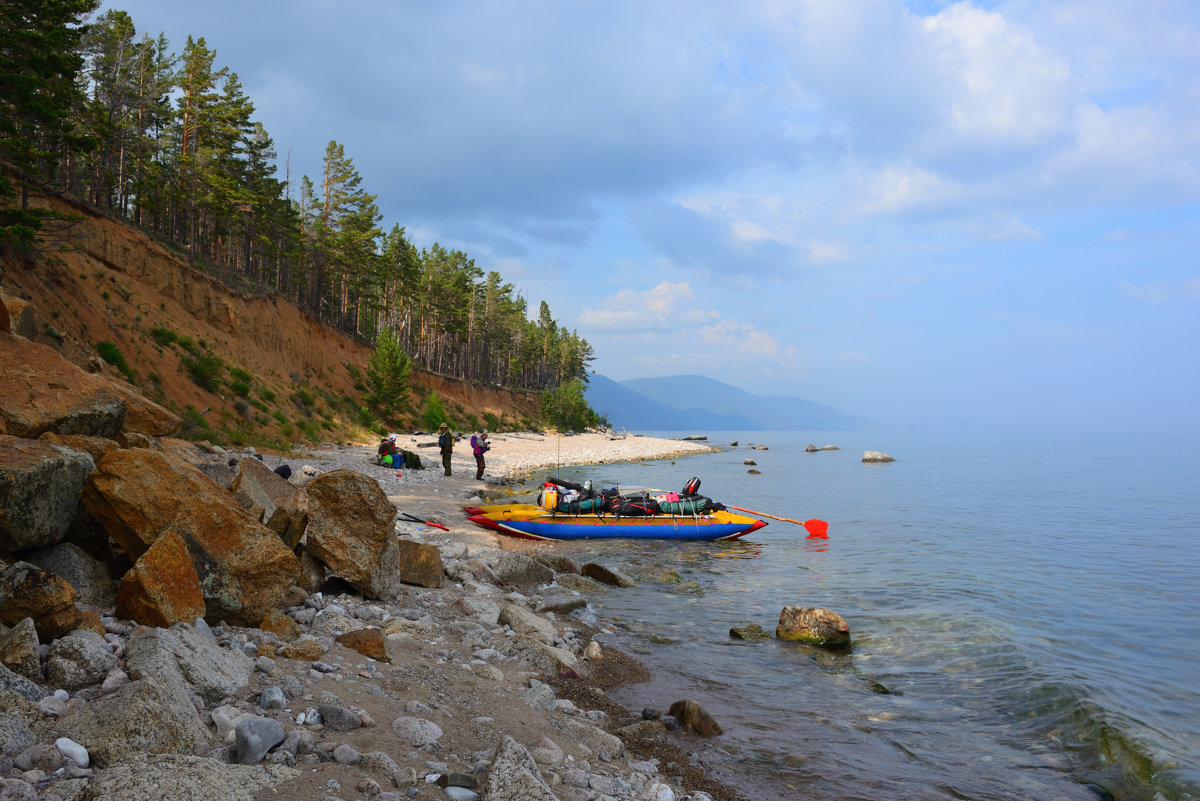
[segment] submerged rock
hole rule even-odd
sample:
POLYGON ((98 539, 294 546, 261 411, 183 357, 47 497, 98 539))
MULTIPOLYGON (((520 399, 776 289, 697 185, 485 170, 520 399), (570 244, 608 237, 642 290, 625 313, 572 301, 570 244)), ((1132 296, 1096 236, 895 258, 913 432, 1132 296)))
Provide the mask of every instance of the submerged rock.
POLYGON ((822 608, 794 606, 788 605, 781 610, 779 623, 776 629, 776 636, 783 639, 829 648, 848 648, 850 644, 849 624, 837 613, 822 608))

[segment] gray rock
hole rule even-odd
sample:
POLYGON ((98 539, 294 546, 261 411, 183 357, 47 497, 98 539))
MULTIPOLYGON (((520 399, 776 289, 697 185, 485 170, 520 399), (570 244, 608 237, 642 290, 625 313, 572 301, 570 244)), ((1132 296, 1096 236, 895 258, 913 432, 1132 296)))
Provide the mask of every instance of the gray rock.
POLYGON ((34 703, 40 701, 49 694, 46 690, 26 677, 17 674, 4 665, 0 663, 0 691, 10 691, 34 703))
POLYGON ((236 762, 243 765, 255 764, 262 760, 271 749, 284 741, 285 737, 281 724, 274 719, 257 717, 239 722, 235 728, 236 762))
POLYGON ((341 706, 333 704, 319 704, 317 710, 327 729, 340 732, 348 732, 362 727, 362 721, 355 713, 341 706))
POLYGON ((236 695, 248 684, 254 663, 250 658, 238 652, 222 648, 201 633, 192 624, 180 623, 168 629, 157 629, 127 642, 126 651, 127 671, 136 679, 151 677, 160 679, 168 675, 177 676, 193 691, 210 703, 236 695))
POLYGON ((5 437, 0 443, 0 515, 0 548, 17 552, 52 545, 62 540, 78 510, 80 493, 95 464, 90 454, 39 441, 5 437))
POLYGON ((112 575, 105 563, 93 558, 75 544, 61 543, 52 547, 35 552, 25 557, 26 561, 48 572, 58 575, 74 587, 78 601, 108 610, 115 605, 115 594, 112 575))
POLYGON ((556 699, 553 690, 550 686, 543 683, 539 683, 525 692, 521 697, 522 701, 531 708, 546 711, 554 709, 556 699))
POLYGON ((258 700, 258 704, 263 710, 278 709, 285 709, 287 705, 287 699, 283 690, 277 686, 272 686, 265 689, 260 695, 258 700))
POLYGON ((77 630, 50 643, 50 654, 46 664, 47 681, 52 685, 69 690, 75 690, 102 682, 110 671, 118 666, 118 661, 107 641, 92 631, 77 630))
POLYGON ((340 744, 333 751, 333 760, 339 764, 350 765, 357 765, 362 761, 363 757, 358 751, 348 744, 340 744))
POLYGON ((44 680, 39 650, 40 645, 33 618, 24 618, 6 633, 0 636, 0 663, 29 680, 39 682, 44 680))
POLYGON ((392 723, 392 728, 395 734, 403 741, 418 747, 435 742, 442 737, 443 732, 439 726, 432 722, 421 718, 402 716, 395 719, 392 723))
POLYGON ((531 638, 548 645, 553 643, 557 635, 554 625, 544 617, 525 608, 514 604, 509 604, 502 608, 497 622, 512 629, 517 635, 531 638))
POLYGON ((34 787, 27 783, 18 779, 14 779, 0 778, 0 801, 38 801, 38 795, 37 791, 34 787))
POLYGON ((552 569, 532 558, 523 554, 512 552, 506 552, 499 559, 492 571, 502 584, 509 584, 522 587, 536 586, 551 583, 556 575, 552 569))
POLYGON ((176 677, 169 677, 164 681, 148 678, 128 683, 111 695, 97 700, 59 719, 58 728, 63 734, 86 748, 97 765, 102 767, 142 754, 196 754, 206 752, 211 746, 208 731, 202 724, 181 680, 176 677))
POLYGON ((555 676, 567 669, 574 669, 579 661, 571 652, 556 648, 534 639, 521 636, 512 636, 504 639, 496 649, 503 655, 517 658, 538 670, 555 676))
POLYGON ((608 592, 608 588, 599 582, 578 574, 569 573, 557 575, 556 582, 562 588, 582 593, 598 594, 608 592))
POLYGON ((315 739, 312 733, 305 729, 297 729, 290 731, 286 738, 277 750, 286 750, 297 756, 303 756, 307 754, 312 753, 315 748, 315 739))
POLYGON ((0 754, 11 756, 16 756, 34 744, 34 737, 31 729, 23 720, 13 715, 0 712, 0 754))
POLYGON ((619 738, 587 723, 569 717, 563 719, 563 731, 591 751, 603 761, 607 761, 620 756, 623 752, 623 743, 619 738))
POLYGON ((261 790, 296 777, 300 771, 290 767, 275 765, 229 765, 207 757, 174 755, 143 755, 122 762, 96 775, 88 785, 86 801, 214 801, 252 801, 254 794, 261 790))
POLYGON ((543 779, 533 758, 528 751, 511 737, 506 735, 494 754, 483 796, 490 801, 559 801, 543 779))

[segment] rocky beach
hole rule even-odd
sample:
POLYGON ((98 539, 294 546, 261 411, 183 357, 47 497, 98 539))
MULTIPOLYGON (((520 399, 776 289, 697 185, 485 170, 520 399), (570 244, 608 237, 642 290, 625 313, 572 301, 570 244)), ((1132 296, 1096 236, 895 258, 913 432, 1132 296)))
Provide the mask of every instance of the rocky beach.
POLYGON ((401 799, 727 799, 739 797, 690 760, 687 742, 712 728, 703 710, 683 699, 669 710, 628 711, 609 701, 605 690, 646 677, 644 668, 613 645, 617 633, 572 616, 598 594, 622 591, 602 565, 580 565, 470 525, 461 508, 521 490, 521 478, 554 465, 665 458, 706 451, 704 443, 593 434, 569 436, 494 433, 484 482, 476 481, 468 442, 456 445, 452 477, 443 474, 432 435, 399 435, 399 445, 421 454, 426 470, 395 470, 374 464, 375 444, 331 446, 280 455, 226 450, 167 437, 169 414, 140 399, 120 396, 82 374, 73 377, 92 391, 3 409, 0 446, 0 799, 26 801, 125 799, 401 799))

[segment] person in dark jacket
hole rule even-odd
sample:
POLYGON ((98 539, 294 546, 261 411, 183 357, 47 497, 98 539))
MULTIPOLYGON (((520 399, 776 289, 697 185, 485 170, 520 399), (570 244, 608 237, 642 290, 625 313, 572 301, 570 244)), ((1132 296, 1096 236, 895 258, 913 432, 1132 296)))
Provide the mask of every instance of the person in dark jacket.
POLYGON ((438 442, 441 452, 444 469, 446 476, 451 476, 451 463, 454 440, 453 434, 449 432, 446 422, 439 425, 439 433, 438 442))
POLYGON ((471 443, 477 467, 476 480, 482 480, 485 467, 484 453, 491 448, 488 442, 488 435, 486 430, 477 436, 471 436, 471 443))

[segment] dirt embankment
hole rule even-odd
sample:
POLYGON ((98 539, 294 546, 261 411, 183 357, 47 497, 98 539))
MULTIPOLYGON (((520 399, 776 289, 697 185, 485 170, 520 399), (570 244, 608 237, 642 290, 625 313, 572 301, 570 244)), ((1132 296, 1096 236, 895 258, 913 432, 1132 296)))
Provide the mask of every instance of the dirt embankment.
MULTIPOLYGON (((266 291, 231 289, 139 231, 71 198, 42 198, 32 203, 77 217, 78 222, 46 244, 47 256, 32 267, 0 256, 0 292, 18 315, 27 303, 37 313, 28 318, 26 335, 51 345, 85 368, 97 369, 93 346, 103 341, 112 342, 128 364, 127 376, 153 399, 184 415, 188 426, 214 439, 261 446, 291 440, 325 441, 360 440, 368 437, 359 418, 365 368, 372 349, 368 345, 322 324, 290 302, 266 291), (205 389, 196 382, 197 359, 207 353, 219 357, 223 367, 205 389)), ((473 384, 414 370, 412 407, 416 410, 429 391, 436 391, 457 423, 464 428, 490 414, 510 424, 536 416, 538 395, 473 384)))

